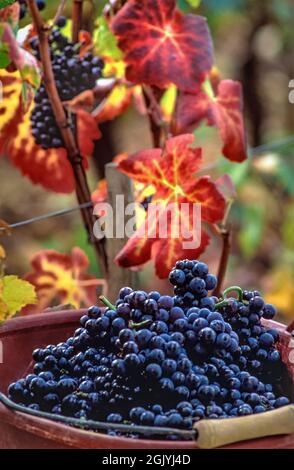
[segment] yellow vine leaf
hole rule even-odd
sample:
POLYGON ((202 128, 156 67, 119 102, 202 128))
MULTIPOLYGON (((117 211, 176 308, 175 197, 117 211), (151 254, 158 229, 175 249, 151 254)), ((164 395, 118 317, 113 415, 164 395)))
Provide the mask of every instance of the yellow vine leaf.
POLYGON ((34 286, 28 282, 24 280, 20 279, 16 276, 12 275, 8 275, 3 277, 0 281, 0 321, 4 321, 13 316, 20 310, 25 306, 29 304, 35 304, 37 301, 37 299, 34 286))
POLYGON ((165 121, 169 123, 170 123, 175 109, 177 97, 177 88, 175 85, 171 85, 164 93, 161 99, 160 104, 161 110, 165 121))
POLYGON ((292 269, 283 267, 275 272, 273 278, 273 283, 272 288, 270 293, 266 295, 266 301, 275 305, 280 312, 290 319, 294 319, 293 305, 294 297, 293 274, 292 269))
POLYGON ((5 250, 1 244, 0 247, 0 262, 7 257, 6 256, 5 250))
POLYGON ((0 246, 0 279, 4 276, 5 268, 5 264, 6 254, 5 250, 1 244, 0 246))

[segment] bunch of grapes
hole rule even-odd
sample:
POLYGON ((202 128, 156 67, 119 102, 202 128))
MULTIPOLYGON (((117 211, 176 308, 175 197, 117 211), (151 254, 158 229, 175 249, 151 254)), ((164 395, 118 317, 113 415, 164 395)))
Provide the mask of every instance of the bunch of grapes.
MULTIPOLYGON (((274 330, 265 331, 259 320, 260 331, 251 330, 258 323, 248 323, 249 337, 241 332, 241 323, 234 318, 249 318, 258 311, 259 316, 271 317, 274 311, 272 306, 261 303, 259 294, 244 292, 242 302, 233 299, 221 300, 208 296, 208 292, 215 288, 217 281, 203 262, 183 260, 177 263, 170 275, 170 281, 175 287, 175 296, 162 295, 158 292, 135 291, 128 287, 122 288, 114 306, 104 299, 107 309, 103 310, 94 305, 80 320, 80 326, 75 332, 74 336, 55 346, 51 345, 33 352, 33 358, 36 362, 32 374, 10 385, 8 392, 11 399, 29 408, 72 417, 133 425, 143 425, 191 430, 195 422, 201 419, 227 418, 264 412, 289 404, 287 396, 279 396, 280 390, 276 385, 276 376, 264 374, 255 374, 254 360, 260 362, 261 350, 266 351, 268 362, 275 355, 275 375, 282 377, 285 371, 275 344, 279 334, 274 330), (237 303, 237 311, 232 315, 233 301, 237 303)), ((113 435, 118 435, 118 431, 108 431, 113 435)), ((132 432, 129 437, 139 437, 132 432)))
POLYGON ((273 319, 276 313, 276 309, 273 305, 265 303, 258 291, 243 291, 241 300, 237 300, 233 298, 228 299, 223 306, 219 310, 225 320, 229 322, 233 329, 239 337, 244 363, 246 367, 257 375, 262 377, 273 375, 276 381, 283 379, 279 373, 280 365, 280 355, 275 346, 279 338, 278 332, 273 329, 267 329, 262 325, 261 319, 273 319))
MULTIPOLYGON (((102 61, 99 57, 93 56, 91 52, 86 53, 83 57, 80 57, 77 47, 66 38, 58 27, 53 29, 49 39, 51 50, 51 54, 52 66, 56 85, 61 101, 67 101, 72 99, 83 91, 94 88, 97 80, 101 77, 103 65, 102 61)), ((54 116, 53 111, 43 82, 35 97, 35 105, 31 117, 32 133, 36 143, 45 149, 52 148, 58 148, 64 146, 62 137, 54 116)), ((36 57, 40 59, 39 45, 38 40, 35 36, 31 41, 31 46, 36 57)), ((76 133, 76 123, 74 118, 69 116, 69 124, 73 132, 76 133)), ((63 26, 65 21, 62 16, 57 23, 59 27, 63 26)))
MULTIPOLYGON (((20 19, 22 19, 26 16, 27 12, 27 5, 26 0, 18 0, 18 2, 20 5, 20 19)), ((46 1, 44 0, 36 0, 36 2, 37 6, 40 11, 44 10, 46 6, 46 1)))
POLYGON ((170 273, 169 278, 170 282, 174 287, 174 293, 175 295, 174 300, 176 305, 186 310, 191 307, 196 307, 207 308, 213 310, 218 299, 212 296, 208 298, 208 292, 214 289, 217 284, 217 278, 208 272, 208 266, 204 263, 191 260, 177 261, 174 269, 170 273))

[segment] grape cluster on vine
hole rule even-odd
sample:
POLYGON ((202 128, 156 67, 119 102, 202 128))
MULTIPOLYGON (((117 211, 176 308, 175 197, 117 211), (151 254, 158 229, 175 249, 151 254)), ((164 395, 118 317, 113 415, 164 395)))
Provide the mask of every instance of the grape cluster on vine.
MULTIPOLYGON (((61 33, 60 28, 65 25, 65 18, 60 17, 49 38, 52 66, 56 85, 61 101, 68 101, 84 91, 94 88, 97 80, 101 77, 103 65, 102 59, 89 52, 80 57, 79 50, 79 45, 75 45, 70 41, 61 33)), ((31 119, 32 133, 36 143, 46 149, 63 147, 64 145, 60 130, 56 122, 46 89, 43 82, 35 95, 35 105, 31 115, 31 119)), ((37 59, 40 60, 39 40, 36 36, 31 41, 31 46, 37 59)), ((74 115, 68 117, 70 129, 76 134, 76 121, 74 115)))

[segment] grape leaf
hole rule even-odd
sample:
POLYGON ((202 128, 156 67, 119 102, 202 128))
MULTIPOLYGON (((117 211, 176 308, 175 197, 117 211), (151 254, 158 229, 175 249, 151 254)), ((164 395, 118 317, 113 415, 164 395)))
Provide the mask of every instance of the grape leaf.
POLYGON ((0 81, 2 84, 2 100, 0 100, 0 156, 4 154, 6 148, 8 143, 14 136, 16 127, 22 116, 21 101, 20 103, 21 83, 18 72, 12 73, 8 73, 3 68, 0 72, 0 81))
POLYGON ((172 83, 176 84, 180 90, 188 92, 195 92, 212 66, 213 61, 212 52, 212 41, 206 21, 203 17, 194 15, 184 15, 177 9, 175 0, 129 0, 114 18, 111 24, 112 29, 118 39, 118 44, 124 53, 127 66, 126 75, 127 79, 134 83, 154 85, 164 89, 172 83))
POLYGON ((40 85, 41 79, 41 73, 37 61, 34 56, 24 49, 19 45, 13 32, 8 22, 0 25, 0 44, 5 44, 8 49, 8 55, 11 63, 19 70, 22 80, 26 82, 33 87, 37 89, 40 85))
POLYGON ((2 260, 6 258, 6 255, 4 247, 1 245, 0 246, 0 260, 2 260))
POLYGON ((104 202, 107 200, 107 184, 106 179, 102 179, 101 181, 100 179, 95 190, 92 194, 91 198, 93 202, 94 206, 95 205, 99 203, 104 202))
POLYGON ((165 278, 177 259, 184 257, 191 259, 200 255, 205 249, 209 242, 209 236, 202 227, 200 246, 190 249, 185 248, 183 242, 191 239, 182 232, 175 235, 176 226, 174 222, 179 215, 181 223, 187 234, 191 234, 194 227, 192 217, 194 212, 190 210, 188 214, 183 214, 181 210, 181 203, 187 203, 190 209, 194 203, 200 203, 202 221, 209 223, 215 223, 223 218, 225 207, 225 199, 211 180, 209 176, 203 176, 198 178, 193 176, 200 168, 202 160, 201 149, 190 147, 194 139, 193 135, 188 134, 172 138, 166 141, 165 150, 157 149, 146 150, 120 162, 119 169, 137 182, 154 187, 154 193, 150 211, 148 211, 144 220, 138 228, 137 232, 131 237, 116 258, 116 262, 123 267, 132 267, 141 265, 152 258, 155 262, 156 274, 161 278, 165 278), (168 220, 167 237, 161 239, 159 235, 159 228, 165 215, 165 209, 168 204, 172 204, 171 214, 168 220), (156 214, 152 208, 158 203, 160 210, 156 214))
MULTIPOLYGON (((75 184, 72 169, 67 157, 67 151, 63 148, 45 150, 35 143, 31 131, 30 114, 34 105, 32 105, 28 113, 23 113, 21 102, 22 84, 19 73, 9 74, 5 71, 1 69, 0 74, 0 79, 3 84, 3 100, 0 104, 0 154, 4 153, 7 154, 15 166, 21 170, 22 174, 28 177, 33 183, 41 185, 47 189, 61 193, 69 193, 75 190, 75 184)), ((98 139, 101 135, 94 117, 81 109, 76 110, 77 116, 78 138, 84 168, 88 169, 88 158, 92 155, 94 147, 94 141, 98 139)))
POLYGON ((104 101, 94 114, 97 123, 99 123, 107 121, 112 120, 117 117, 125 111, 129 106, 131 102, 134 87, 130 88, 123 84, 118 84, 120 85, 115 86, 113 90, 109 95, 104 101))
POLYGON ((101 133, 97 126, 96 120, 94 118, 91 114, 82 109, 76 109, 77 121, 77 137, 81 155, 84 157, 84 165, 86 169, 88 167, 87 158, 93 155, 94 148, 94 141, 95 141, 101 138, 101 133))
POLYGON ((88 274, 89 261, 85 253, 80 248, 76 247, 72 249, 71 254, 62 254, 54 250, 44 250, 39 252, 34 255, 31 261, 32 271, 26 275, 25 279, 35 286, 37 294, 38 302, 36 306, 30 306, 23 309, 22 314, 41 312, 46 308, 54 303, 63 304, 70 304, 77 308, 83 305, 88 306, 96 302, 96 287, 104 282, 88 274))
POLYGON ((25 306, 29 304, 35 304, 37 300, 34 286, 28 282, 24 280, 18 278, 17 276, 10 275, 8 276, 4 276, 0 281, 0 321, 6 320, 14 315, 19 311, 25 306))
POLYGON ((12 5, 10 1, 10 6, 3 7, 1 8, 0 6, 0 22, 5 22, 10 24, 14 32, 16 32, 18 28, 19 20, 20 9, 20 5, 18 2, 14 2, 12 5))
POLYGON ((193 8, 198 8, 200 5, 201 4, 201 0, 186 0, 189 5, 193 8))
POLYGON ((97 19, 96 24, 97 22, 97 27, 94 32, 93 41, 99 55, 105 58, 105 57, 110 58, 115 61, 119 61, 123 59, 123 53, 119 48, 117 43, 117 39, 110 29, 107 21, 105 17, 102 16, 97 19))
POLYGON ((170 123, 174 113, 177 97, 177 88, 173 85, 172 85, 165 91, 160 101, 160 106, 163 117, 166 122, 170 123))
POLYGON ((7 7, 11 5, 17 1, 15 0, 0 0, 0 9, 6 8, 7 7))
POLYGON ((219 130, 221 138, 223 142, 223 155, 231 161, 241 162, 247 159, 247 149, 243 115, 243 108, 242 89, 240 83, 232 80, 223 80, 218 84, 216 96, 208 80, 199 92, 194 94, 186 93, 180 93, 177 106, 176 119, 176 127, 175 132, 180 134, 184 132, 190 131, 199 125, 201 121, 206 120, 209 126, 216 126, 219 130), (207 91, 207 85, 209 86, 207 91))
POLYGON ((0 277, 1 279, 4 275, 5 269, 5 265, 6 253, 4 248, 1 244, 0 247, 0 277))
MULTIPOLYGON (((6 68, 10 63, 9 52, 8 45, 5 43, 0 42, 0 68, 6 68)), ((0 27, 1 29, 1 25, 0 27)))
POLYGON ((284 265, 279 265, 271 274, 271 278, 267 281, 271 288, 269 292, 265 296, 266 302, 272 303, 274 305, 278 308, 279 312, 283 313, 289 319, 293 320, 293 305, 294 291, 293 276, 294 274, 293 269, 293 265, 282 264, 284 265))
MULTIPOLYGON (((66 149, 62 148, 54 149, 44 149, 35 143, 34 139, 31 133, 31 126, 29 117, 29 113, 23 116, 23 120, 18 124, 16 137, 10 143, 8 150, 8 155, 16 167, 35 184, 39 184, 50 190, 61 193, 69 193, 75 190, 75 184, 71 165, 68 160, 66 149)), ((88 157, 92 155, 94 146, 94 142, 100 135, 95 120, 86 112, 81 110, 77 112, 78 118, 78 136, 81 154, 83 157, 83 165, 86 170, 88 167, 88 157)))

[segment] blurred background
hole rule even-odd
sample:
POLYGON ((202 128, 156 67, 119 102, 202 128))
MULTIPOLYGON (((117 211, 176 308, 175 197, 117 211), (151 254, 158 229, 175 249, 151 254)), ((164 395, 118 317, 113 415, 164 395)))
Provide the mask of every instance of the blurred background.
MULTIPOLYGON (((242 164, 232 164, 219 156, 219 142, 215 131, 203 126, 195 132, 197 140, 204 147, 205 165, 213 178, 229 172, 237 187, 238 197, 231 211, 230 220, 233 225, 233 246, 225 285, 237 284, 243 287, 259 289, 267 299, 278 306, 280 317, 287 321, 294 317, 294 107, 289 101, 289 81, 294 78, 294 3, 290 0, 203 0, 197 10, 190 7, 200 2, 196 0, 178 0, 179 7, 185 12, 192 11, 206 16, 211 29, 215 47, 215 60, 223 78, 240 79, 244 89, 245 111, 248 141, 250 148, 250 159, 242 164)), ((91 249, 88 245, 79 212, 15 229, 10 237, 0 239, 7 252, 7 272, 22 275, 28 272, 30 257, 40 249, 49 248, 68 253, 73 246, 79 246, 85 250, 91 261, 91 272, 99 276, 99 270, 91 249)), ((75 196, 52 193, 34 185, 3 157, 0 162, 0 218, 11 223, 75 205, 75 196)), ((132 108, 119 118, 102 126, 103 139, 98 142, 88 175, 91 189, 95 189, 99 177, 103 176, 103 164, 121 152, 133 152, 151 146, 148 121, 132 108)), ((166 292, 170 290, 168 282, 155 280, 152 262, 140 274, 140 282, 145 289, 156 288, 166 292)), ((212 235, 212 242, 202 259, 208 263, 212 272, 216 272, 221 250, 221 241, 212 235)), ((51 18, 54 14, 58 1, 50 0, 44 14, 51 18)), ((97 16, 106 2, 96 0, 97 16)), ((87 16, 91 12, 86 7, 85 26, 91 21, 87 16)))

